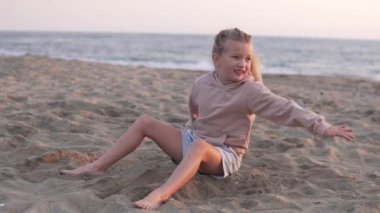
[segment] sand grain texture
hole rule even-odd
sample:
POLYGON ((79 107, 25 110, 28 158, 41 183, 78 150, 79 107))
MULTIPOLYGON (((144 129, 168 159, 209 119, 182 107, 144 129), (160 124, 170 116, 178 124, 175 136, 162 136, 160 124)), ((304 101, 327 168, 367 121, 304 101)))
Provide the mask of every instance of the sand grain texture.
MULTIPOLYGON (((151 140, 146 140, 138 150, 114 165, 105 175, 98 177, 70 177, 57 175, 58 169, 76 167, 92 161, 111 146, 122 135, 138 116, 146 113, 180 128, 188 119, 187 96, 194 79, 204 73, 175 70, 157 70, 140 67, 136 68, 93 63, 26 56, 0 59, 0 212, 138 212, 131 203, 142 198, 166 179, 176 166, 151 140)), ((356 79, 275 75, 264 76, 265 84, 274 92, 284 97, 293 99, 301 105, 325 116, 330 123, 345 123, 353 129, 356 137, 354 142, 346 142, 341 139, 314 137, 304 130, 282 127, 259 118, 254 122, 251 144, 244 157, 242 167, 238 173, 224 180, 216 180, 207 176, 197 176, 180 190, 165 204, 158 209, 163 212, 358 212, 380 212, 380 83, 356 79)))

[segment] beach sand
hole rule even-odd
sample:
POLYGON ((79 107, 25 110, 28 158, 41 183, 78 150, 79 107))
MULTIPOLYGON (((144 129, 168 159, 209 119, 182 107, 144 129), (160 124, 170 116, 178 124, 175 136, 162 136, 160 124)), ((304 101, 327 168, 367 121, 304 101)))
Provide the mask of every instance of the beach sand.
MULTIPOLYGON (((85 176, 77 177, 60 176, 57 171, 64 168, 74 168, 94 160, 102 153, 111 147, 140 114, 147 114, 181 128, 188 119, 187 97, 193 80, 205 72, 173 70, 162 70, 140 67, 130 67, 29 56, 0 59, 0 212, 140 212, 131 203, 142 198, 165 181, 175 168, 175 164, 148 138, 135 152, 118 162, 102 176, 92 177, 85 176)), ((165 212, 380 212, 380 82, 338 77, 319 77, 264 75, 264 83, 275 93, 295 101, 301 105, 325 116, 330 123, 347 125, 352 128, 356 137, 352 143, 338 138, 315 137, 303 129, 283 127, 257 117, 253 127, 251 145, 244 156, 242 166, 239 172, 223 180, 217 180, 208 176, 197 175, 157 210, 165 212)))

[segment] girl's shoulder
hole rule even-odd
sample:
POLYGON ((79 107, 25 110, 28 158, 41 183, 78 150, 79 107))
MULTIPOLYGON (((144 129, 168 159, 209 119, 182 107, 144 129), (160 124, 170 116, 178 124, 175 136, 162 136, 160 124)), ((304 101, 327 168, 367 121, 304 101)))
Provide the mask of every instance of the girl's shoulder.
POLYGON ((194 84, 205 83, 212 82, 214 80, 213 77, 213 72, 208 72, 198 77, 194 80, 194 84))
POLYGON ((264 89, 266 88, 264 84, 262 84, 264 83, 260 81, 256 81, 252 79, 249 80, 244 83, 244 87, 245 86, 252 89, 264 89))
POLYGON ((259 95, 259 96, 265 94, 270 94, 272 93, 271 90, 264 85, 263 82, 259 81, 250 80, 250 81, 245 82, 244 87, 244 93, 248 95, 249 96, 254 95, 252 96, 256 96, 255 97, 259 95))

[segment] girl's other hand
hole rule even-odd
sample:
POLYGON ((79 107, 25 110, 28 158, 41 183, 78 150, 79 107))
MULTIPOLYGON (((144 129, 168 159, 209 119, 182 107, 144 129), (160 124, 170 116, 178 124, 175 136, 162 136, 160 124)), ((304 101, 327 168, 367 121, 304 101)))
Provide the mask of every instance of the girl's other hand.
POLYGON ((191 113, 191 117, 194 122, 199 116, 199 113, 191 113))
POLYGON ((352 130, 347 127, 343 125, 339 126, 332 126, 326 130, 325 135, 331 137, 341 137, 345 139, 350 141, 351 140, 354 138, 352 131, 352 130))

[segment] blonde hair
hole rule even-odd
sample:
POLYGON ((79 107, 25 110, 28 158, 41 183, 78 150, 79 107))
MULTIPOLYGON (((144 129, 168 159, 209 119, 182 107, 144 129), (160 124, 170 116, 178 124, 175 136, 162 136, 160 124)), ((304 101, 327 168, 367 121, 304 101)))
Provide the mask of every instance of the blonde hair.
MULTIPOLYGON (((251 44, 251 36, 248 34, 242 31, 237 28, 232 28, 230 29, 226 29, 219 32, 215 37, 214 44, 212 50, 212 55, 217 54, 219 55, 223 53, 226 41, 231 40, 240 42, 249 43, 251 44)), ((259 61, 253 49, 252 50, 251 69, 251 73, 255 80, 256 81, 262 81, 261 73, 259 67, 259 61)))

